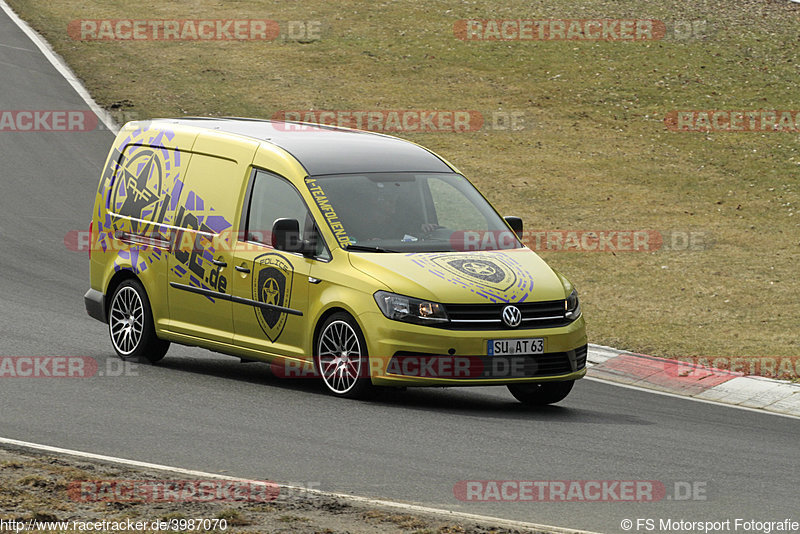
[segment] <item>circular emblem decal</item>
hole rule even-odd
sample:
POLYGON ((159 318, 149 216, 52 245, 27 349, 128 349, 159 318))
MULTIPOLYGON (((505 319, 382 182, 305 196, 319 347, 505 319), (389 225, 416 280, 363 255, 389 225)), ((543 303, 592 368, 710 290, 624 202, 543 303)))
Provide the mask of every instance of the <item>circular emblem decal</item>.
POLYGON ((496 273, 496 269, 491 265, 485 262, 472 261, 468 261, 463 263, 461 268, 471 274, 481 277, 488 277, 493 275, 496 273))
POLYGON ((502 312, 502 319, 505 324, 510 327, 514 328, 518 326, 521 322, 522 316, 520 310, 516 306, 510 305, 504 308, 502 312))

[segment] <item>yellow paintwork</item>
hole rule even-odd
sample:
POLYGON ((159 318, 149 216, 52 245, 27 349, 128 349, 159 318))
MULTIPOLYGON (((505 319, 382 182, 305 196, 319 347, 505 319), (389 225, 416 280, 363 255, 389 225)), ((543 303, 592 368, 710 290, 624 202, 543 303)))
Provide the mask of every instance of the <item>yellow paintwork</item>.
MULTIPOLYGON (((484 385, 582 378, 586 369, 556 377, 514 379, 448 379, 393 376, 385 371, 388 360, 398 350, 444 355, 452 348, 457 356, 485 354, 487 339, 515 337, 544 337, 546 353, 573 350, 587 343, 583 317, 561 328, 505 331, 451 331, 390 320, 382 315, 372 295, 379 289, 423 299, 456 304, 485 302, 456 284, 446 282, 420 266, 420 262, 434 262, 442 254, 415 254, 416 262, 406 254, 349 253, 340 247, 304 182, 306 171, 292 155, 271 143, 216 131, 158 121, 151 123, 127 123, 120 131, 109 155, 93 209, 94 245, 91 261, 91 287, 107 296, 112 278, 119 272, 134 274, 141 281, 149 297, 158 336, 178 343, 199 346, 249 359, 310 364, 314 329, 323 315, 332 308, 345 310, 355 318, 364 334, 372 361, 373 383, 380 385, 484 385), (236 297, 253 298, 251 274, 235 271, 234 266, 250 266, 260 256, 276 251, 269 246, 246 243, 239 233, 245 195, 253 168, 268 170, 287 179, 296 187, 314 217, 331 254, 329 262, 284 252, 280 253, 294 271, 290 306, 303 312, 303 317, 288 315, 279 338, 273 342, 265 337, 251 306, 173 289, 170 282, 206 285, 214 283, 236 297), (129 191, 147 154, 160 165, 161 185, 149 184, 170 195, 171 202, 153 204, 163 213, 163 221, 137 226, 164 237, 162 242, 146 247, 114 237, 118 231, 131 232, 137 223, 132 218, 113 214, 126 201, 114 191, 124 182, 129 191), (207 222, 225 220, 226 229, 209 231, 193 227, 181 230, 188 215, 207 222), (202 252, 192 255, 196 238, 201 245, 215 244, 211 258, 228 264, 217 269, 202 252), (135 165, 127 158, 117 170, 116 150, 141 160, 135 165), (308 276, 322 280, 317 284, 308 283, 308 276), (174 254, 166 243, 175 239, 174 254)), ((508 251, 459 253, 510 262, 536 280, 531 301, 564 300, 573 287, 528 248, 508 251)))

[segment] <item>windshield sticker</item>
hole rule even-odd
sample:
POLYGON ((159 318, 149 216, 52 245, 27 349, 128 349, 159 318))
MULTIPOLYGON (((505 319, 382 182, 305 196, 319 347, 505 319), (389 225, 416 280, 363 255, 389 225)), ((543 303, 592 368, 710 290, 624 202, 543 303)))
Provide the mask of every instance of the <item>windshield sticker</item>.
POLYGON ((324 216, 337 241, 342 247, 352 242, 346 231, 323 189, 314 178, 307 178, 306 183, 314 199, 317 206, 324 216))
POLYGON ((532 276, 513 257, 504 253, 495 252, 488 254, 467 253, 469 254, 447 253, 437 254, 413 253, 407 255, 415 264, 447 282, 458 286, 492 302, 525 302, 533 288, 534 282, 532 276))

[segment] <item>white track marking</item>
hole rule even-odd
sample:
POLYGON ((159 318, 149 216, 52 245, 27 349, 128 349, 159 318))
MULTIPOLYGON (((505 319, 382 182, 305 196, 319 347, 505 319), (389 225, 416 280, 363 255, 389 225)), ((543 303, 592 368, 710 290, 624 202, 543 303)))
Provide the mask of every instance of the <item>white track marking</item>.
MULTIPOLYGON (((494 517, 422 506, 405 503, 383 500, 281 484, 275 484, 281 488, 321 496, 336 498, 362 504, 398 509, 408 512, 414 512, 439 516, 446 520, 468 520, 481 522, 513 529, 527 529, 535 531, 559 534, 596 534, 591 532, 566 528, 511 520, 494 517)), ((7 445, 12 447, 65 455, 146 469, 155 470, 196 477, 249 483, 254 484, 264 484, 264 482, 229 476, 132 460, 39 444, 4 438, 0 438, 0 445, 7 445)))
POLYGON ((72 70, 66 64, 45 39, 20 18, 4 0, 0 0, 0 7, 13 22, 30 38, 33 43, 53 66, 65 79, 103 124, 107 129, 116 134, 119 128, 112 116, 97 104, 72 70))
POLYGON ((761 408, 754 408, 704 399, 657 390, 608 380, 596 377, 587 376, 582 379, 586 380, 598 382, 609 385, 638 391, 648 393, 665 396, 724 407, 738 409, 760 414, 764 414, 778 416, 793 419, 800 419, 800 416, 789 414, 771 411, 761 408))

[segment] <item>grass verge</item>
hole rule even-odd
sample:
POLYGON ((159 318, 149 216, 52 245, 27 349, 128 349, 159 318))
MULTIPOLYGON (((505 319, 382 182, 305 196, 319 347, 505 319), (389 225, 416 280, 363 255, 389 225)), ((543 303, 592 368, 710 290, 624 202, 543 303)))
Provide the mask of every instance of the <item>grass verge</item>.
MULTIPOLYGON (((406 534, 512 534, 510 530, 489 524, 475 522, 447 521, 437 517, 372 507, 306 492, 283 493, 270 502, 88 502, 77 498, 69 490, 71 483, 82 481, 140 480, 144 481, 189 480, 194 477, 143 470, 63 456, 42 455, 24 451, 0 448, 0 520, 5 531, 45 532, 49 530, 70 534, 91 530, 141 532, 145 534, 160 532, 192 532, 238 534, 288 532, 302 534, 324 534, 342 532, 357 534, 401 533, 406 534), (181 530, 181 522, 193 519, 226 520, 226 527, 185 529, 181 530), (134 530, 115 527, 129 522, 142 522, 151 527, 156 521, 175 526, 134 530), (27 529, 14 528, 18 522, 26 523, 27 529), (49 529, 40 523, 47 523, 54 527, 49 529), (35 528, 33 521, 39 522, 40 528, 35 528), (55 527, 56 523, 63 524, 64 528, 55 527), (85 524, 101 525, 106 525, 102 528, 85 524)), ((527 534, 534 531, 513 530, 514 533, 527 534)))

